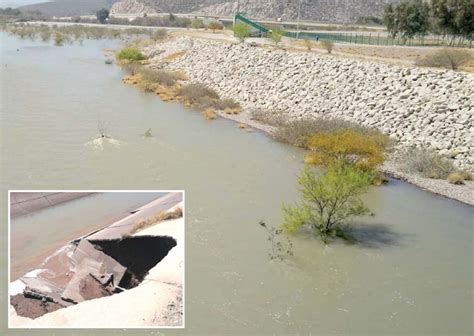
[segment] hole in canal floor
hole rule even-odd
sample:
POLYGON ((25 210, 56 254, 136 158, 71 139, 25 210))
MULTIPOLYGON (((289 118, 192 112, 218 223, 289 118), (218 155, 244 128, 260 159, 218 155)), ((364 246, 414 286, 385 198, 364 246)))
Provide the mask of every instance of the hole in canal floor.
POLYGON ((150 270, 160 262, 177 243, 173 238, 166 236, 134 236, 121 239, 105 240, 91 240, 84 239, 74 242, 73 252, 65 250, 62 255, 54 256, 58 259, 66 258, 67 262, 54 263, 54 259, 51 263, 51 267, 45 272, 41 272, 37 277, 31 278, 24 277, 20 279, 25 285, 22 293, 11 296, 10 302, 19 316, 35 318, 56 310, 88 300, 112 295, 137 286, 142 282, 150 270), (49 277, 48 274, 55 274, 49 277))

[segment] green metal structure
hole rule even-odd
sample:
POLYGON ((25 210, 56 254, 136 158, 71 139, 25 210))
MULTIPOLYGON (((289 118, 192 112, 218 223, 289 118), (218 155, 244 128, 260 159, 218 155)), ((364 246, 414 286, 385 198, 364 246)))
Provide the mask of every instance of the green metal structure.
POLYGON ((234 17, 234 24, 240 21, 241 22, 248 25, 253 28, 253 32, 250 36, 256 36, 265 37, 270 31, 271 30, 267 28, 261 24, 252 20, 251 20, 244 16, 244 13, 237 13, 234 17))

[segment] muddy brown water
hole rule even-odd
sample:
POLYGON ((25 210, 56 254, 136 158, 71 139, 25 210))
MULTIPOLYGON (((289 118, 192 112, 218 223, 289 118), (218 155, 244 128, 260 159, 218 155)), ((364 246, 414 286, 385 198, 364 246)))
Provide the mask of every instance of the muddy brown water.
MULTIPOLYGON (((262 219, 269 225, 278 226, 281 222, 280 203, 296 201, 295 175, 302 166, 302 151, 275 142, 264 134, 241 132, 235 123, 221 119, 209 123, 200 114, 173 103, 163 103, 156 97, 120 83, 122 72, 115 66, 105 65, 101 49, 118 45, 113 41, 85 41, 83 46, 69 45, 59 48, 46 44, 2 35, 1 55, 2 99, 1 110, 2 246, 2 269, 6 268, 6 209, 5 190, 26 188, 67 189, 186 189, 186 330, 163 330, 149 334, 215 335, 230 334, 332 334, 417 335, 421 334, 464 335, 473 334, 473 208, 426 192, 393 179, 388 185, 372 189, 365 198, 375 216, 354 222, 354 233, 361 241, 353 246, 339 243, 324 247, 317 238, 303 233, 292 235, 294 257, 283 261, 269 261, 267 236, 257 222, 262 219), (98 124, 106 124, 107 133, 118 141, 86 145, 98 135, 98 124), (153 138, 140 137, 148 128, 152 128, 153 138)), ((100 334, 141 335, 143 331, 108 330, 100 334)), ((6 275, 3 271, 2 295, 5 301, 6 275)), ((88 334, 90 331, 74 331, 66 334, 88 334)))

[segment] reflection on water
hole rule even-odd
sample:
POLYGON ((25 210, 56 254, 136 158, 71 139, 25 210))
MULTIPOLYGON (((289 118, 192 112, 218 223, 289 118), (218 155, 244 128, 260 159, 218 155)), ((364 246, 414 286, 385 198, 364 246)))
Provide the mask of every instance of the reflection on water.
MULTIPOLYGON (((294 258, 281 262, 268 260, 269 245, 258 223, 261 219, 276 227, 281 223, 280 207, 282 202, 293 202, 298 198, 294 177, 302 166, 302 151, 278 144, 259 132, 242 133, 234 123, 221 119, 210 122, 197 113, 172 103, 164 103, 151 94, 147 94, 121 83, 122 72, 115 66, 105 66, 101 49, 113 45, 112 41, 86 41, 82 47, 77 45, 43 49, 24 49, 35 43, 6 37, 2 47, 2 78, 8 78, 8 84, 2 88, 1 139, 2 188, 91 189, 186 189, 186 332, 190 334, 321 334, 472 334, 473 298, 473 208, 422 191, 404 183, 392 181, 389 185, 373 189, 365 198, 374 216, 357 222, 352 229, 356 242, 349 244, 340 242, 325 246, 315 237, 303 233, 292 235, 294 258), (107 133, 127 144, 95 152, 83 144, 96 138, 98 120, 108 121, 107 133), (153 129, 154 142, 142 136, 149 128, 153 129)), ((179 331, 167 331, 166 334, 184 334, 179 331)))

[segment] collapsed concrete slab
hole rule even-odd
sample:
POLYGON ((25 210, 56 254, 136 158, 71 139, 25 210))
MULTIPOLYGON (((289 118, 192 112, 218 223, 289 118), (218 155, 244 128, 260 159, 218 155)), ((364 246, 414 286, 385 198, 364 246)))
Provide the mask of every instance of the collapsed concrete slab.
MULTIPOLYGON (((180 251, 178 255, 184 259, 183 238, 183 232, 178 235, 172 230, 165 230, 160 234, 147 229, 148 234, 128 235, 119 239, 115 238, 121 225, 114 225, 112 231, 105 227, 102 231, 113 232, 111 239, 106 239, 107 235, 87 235, 71 242, 45 261, 41 269, 31 272, 13 283, 10 287, 11 316, 19 323, 23 325, 26 321, 22 318, 37 319, 46 314, 83 303, 88 300, 99 299, 136 287, 146 280, 150 270, 155 268, 177 245, 177 235, 180 239, 180 251), (103 239, 90 239, 94 237, 103 239)), ((166 197, 160 202, 153 201, 153 206, 144 206, 128 220, 131 225, 141 219, 148 218, 153 211, 154 205, 161 213, 164 206, 167 211, 182 206, 181 197, 166 197), (143 216, 137 216, 141 211, 143 216)), ((176 279, 176 285, 182 289, 183 263, 182 259, 174 272, 181 274, 181 281, 178 276, 172 276, 176 279)), ((179 320, 183 310, 177 309, 172 320, 179 320)), ((180 217, 181 224, 174 226, 176 231, 182 232, 184 223, 180 217)), ((172 304, 178 308, 182 303, 178 300, 172 304)), ((179 293, 173 289, 170 293, 179 293)))

